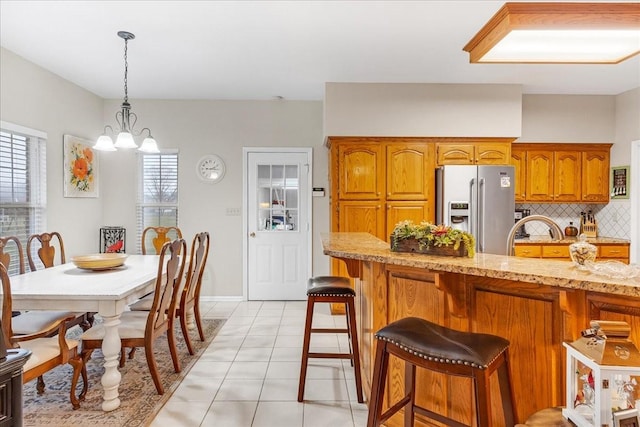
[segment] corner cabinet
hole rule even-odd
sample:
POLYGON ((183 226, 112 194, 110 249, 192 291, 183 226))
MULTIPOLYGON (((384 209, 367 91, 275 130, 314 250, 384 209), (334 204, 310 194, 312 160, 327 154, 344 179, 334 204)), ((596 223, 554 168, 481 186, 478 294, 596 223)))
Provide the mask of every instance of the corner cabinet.
POLYGON ((516 168, 516 202, 551 203, 569 203, 576 202, 607 203, 609 199, 609 155, 611 144, 591 144, 565 143, 559 144, 537 143, 515 143, 512 148, 511 163, 516 168))

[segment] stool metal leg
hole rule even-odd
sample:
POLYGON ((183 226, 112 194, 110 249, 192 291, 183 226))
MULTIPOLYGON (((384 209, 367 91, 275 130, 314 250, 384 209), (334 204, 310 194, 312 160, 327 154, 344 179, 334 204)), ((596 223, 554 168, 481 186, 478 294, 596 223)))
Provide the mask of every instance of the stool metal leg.
POLYGON ((298 402, 302 402, 304 400, 304 396, 306 377, 309 356, 310 340, 312 325, 315 298, 311 295, 308 299, 305 326, 302 354, 301 366, 299 383, 298 398, 298 402))
POLYGON ((360 365, 360 358, 356 322, 354 298, 350 298, 346 304, 346 310, 349 333, 349 340, 351 348, 350 352, 351 354, 351 359, 354 370, 356 385, 357 401, 362 404, 364 401, 362 390, 361 372, 360 365))

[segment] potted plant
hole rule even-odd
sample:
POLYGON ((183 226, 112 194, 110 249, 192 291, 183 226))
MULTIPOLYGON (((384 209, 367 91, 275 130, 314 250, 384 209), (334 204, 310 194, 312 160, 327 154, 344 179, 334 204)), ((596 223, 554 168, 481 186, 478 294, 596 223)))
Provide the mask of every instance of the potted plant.
POLYGON ((464 256, 473 257, 475 253, 475 239, 472 234, 444 225, 437 225, 424 221, 418 224, 413 223, 413 221, 408 220, 399 222, 395 227, 390 237, 391 247, 391 251, 402 252, 413 252, 438 255, 459 256, 464 256))

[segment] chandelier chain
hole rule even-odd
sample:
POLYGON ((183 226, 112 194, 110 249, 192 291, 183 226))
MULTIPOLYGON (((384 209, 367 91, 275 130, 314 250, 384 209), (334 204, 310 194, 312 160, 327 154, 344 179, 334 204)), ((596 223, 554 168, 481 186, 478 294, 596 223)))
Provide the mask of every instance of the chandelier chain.
POLYGON ((124 82, 124 91, 125 93, 124 102, 128 102, 128 62, 127 58, 128 44, 128 39, 125 38, 124 60, 125 65, 124 82))

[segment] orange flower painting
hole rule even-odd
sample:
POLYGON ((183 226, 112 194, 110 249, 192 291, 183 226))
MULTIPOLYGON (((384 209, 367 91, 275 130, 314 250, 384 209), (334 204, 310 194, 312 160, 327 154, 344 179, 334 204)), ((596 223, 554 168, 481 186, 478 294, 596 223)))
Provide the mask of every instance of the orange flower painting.
POLYGON ((94 151, 91 147, 90 141, 69 135, 64 135, 64 142, 65 186, 65 197, 97 197, 97 159, 94 155, 94 151))

